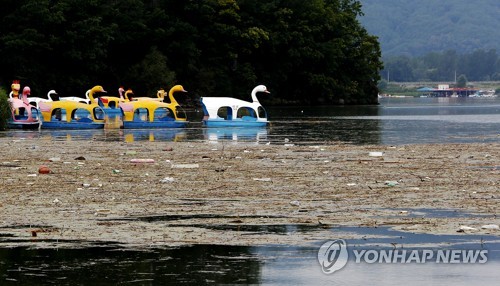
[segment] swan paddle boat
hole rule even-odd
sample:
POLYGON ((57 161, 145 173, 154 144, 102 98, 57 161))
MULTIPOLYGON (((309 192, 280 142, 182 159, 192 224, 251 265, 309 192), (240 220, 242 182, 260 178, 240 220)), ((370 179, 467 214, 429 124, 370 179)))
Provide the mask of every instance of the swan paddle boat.
POLYGON ((37 97, 29 97, 28 99, 30 104, 33 105, 38 108, 40 102, 46 102, 59 100, 57 92, 54 90, 50 90, 47 94, 47 98, 37 97))
POLYGON ((204 111, 203 124, 208 127, 260 127, 267 126, 268 122, 267 117, 267 113, 260 103, 257 98, 257 93, 261 92, 270 93, 264 85, 258 85, 252 90, 251 94, 252 102, 251 102, 229 97, 201 97, 201 103, 204 111))
POLYGON ((128 102, 122 102, 119 105, 123 112, 123 128, 126 129, 153 128, 176 128, 185 127, 188 123, 186 115, 184 111, 174 97, 174 93, 179 92, 186 92, 181 85, 175 85, 169 92, 170 103, 161 102, 153 99, 151 100, 135 100, 128 102))
POLYGON ((97 129, 104 128, 105 123, 104 110, 96 104, 90 104, 69 100, 62 100, 64 101, 41 102, 38 104, 42 115, 42 121, 41 128, 46 129, 97 129))
POLYGON ((23 90, 21 98, 19 98, 20 83, 16 79, 11 86, 12 91, 10 92, 8 100, 11 110, 11 118, 8 119, 7 124, 7 128, 26 129, 35 129, 39 127, 40 123, 40 115, 39 111, 35 106, 30 104, 28 100, 28 96, 30 95, 30 88, 26 86, 23 90))

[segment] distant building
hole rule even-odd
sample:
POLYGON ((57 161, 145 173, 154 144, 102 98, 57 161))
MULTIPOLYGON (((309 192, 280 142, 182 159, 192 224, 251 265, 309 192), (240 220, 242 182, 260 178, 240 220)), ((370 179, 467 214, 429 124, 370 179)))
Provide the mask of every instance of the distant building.
POLYGON ((425 87, 417 89, 417 91, 422 91, 424 96, 433 97, 467 97, 477 93, 479 89, 469 88, 450 88, 449 84, 439 84, 437 88, 438 89, 433 88, 425 87))

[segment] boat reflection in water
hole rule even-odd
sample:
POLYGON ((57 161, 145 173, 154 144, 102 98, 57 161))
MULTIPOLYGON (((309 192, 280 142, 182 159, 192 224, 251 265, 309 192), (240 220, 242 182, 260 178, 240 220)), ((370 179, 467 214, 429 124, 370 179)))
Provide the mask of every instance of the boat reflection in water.
POLYGON ((88 129, 84 130, 70 129, 51 129, 49 130, 43 130, 37 133, 40 140, 68 141, 87 141, 98 140, 105 137, 105 133, 103 129, 88 129))
POLYGON ((123 134, 123 141, 127 142, 146 141, 171 141, 176 142, 185 140, 187 136, 185 131, 183 129, 175 128, 167 128, 163 129, 123 129, 118 131, 123 134))
POLYGON ((138 129, 134 130, 122 129, 111 129, 67 130, 43 130, 40 132, 29 132, 18 133, 18 136, 12 136, 15 137, 24 139, 29 138, 36 138, 40 140, 69 141, 99 141, 122 142, 156 141, 181 141, 186 140, 186 132, 181 129, 175 128, 169 129, 138 129))
POLYGON ((260 143, 268 141, 268 129, 265 127, 224 127, 220 128, 204 128, 203 131, 205 140, 207 140, 210 142, 216 143, 219 141, 236 141, 253 142, 260 143))

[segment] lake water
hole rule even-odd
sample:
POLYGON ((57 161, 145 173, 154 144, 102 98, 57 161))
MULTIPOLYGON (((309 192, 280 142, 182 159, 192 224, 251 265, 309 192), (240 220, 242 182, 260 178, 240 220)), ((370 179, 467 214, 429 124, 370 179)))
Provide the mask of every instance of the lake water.
POLYGON ((203 128, 201 122, 202 112, 192 112, 188 114, 190 124, 186 129, 140 130, 119 130, 115 129, 79 131, 59 131, 55 130, 29 131, 9 131, 1 135, 19 138, 51 138, 55 140, 85 140, 130 141, 204 141, 217 142, 222 141, 268 143, 282 144, 285 140, 298 144, 315 144, 332 141, 354 144, 385 144, 389 145, 402 144, 437 143, 492 142, 500 142, 499 124, 500 120, 500 98, 381 98, 379 106, 334 106, 310 107, 269 107, 268 112, 271 123, 268 128, 203 128))
MULTIPOLYGON (((307 285, 359 285, 368 283, 374 285, 498 285, 498 271, 500 264, 500 241, 498 237, 485 235, 437 235, 404 233, 383 227, 375 228, 343 227, 331 229, 331 237, 325 237, 325 241, 339 239, 340 233, 348 233, 365 234, 368 238, 347 240, 348 261, 344 268, 332 274, 324 274, 318 261, 319 243, 301 247, 285 245, 239 246, 201 245, 162 248, 128 249, 112 244, 95 244, 72 242, 73 247, 68 247, 68 242, 57 241, 47 241, 45 247, 39 243, 37 248, 29 246, 6 248, 1 245, 14 238, 0 237, 0 280, 0 285, 106 285, 110 284, 139 285, 172 285, 185 284, 194 285, 219 284, 307 285), (488 251, 486 263, 470 263, 466 264, 446 263, 436 263, 435 259, 430 259, 425 263, 401 263, 401 259, 395 263, 372 263, 368 260, 356 261, 354 251, 393 251, 391 243, 396 243, 399 251, 425 250, 433 252, 444 250, 488 251), (425 245, 419 248, 411 248, 413 244, 425 245)), ((296 226, 283 226, 277 229, 284 235, 292 235, 301 229, 296 226)))
MULTIPOLYGON (((85 284, 92 285, 115 284, 135 285, 220 284, 311 285, 358 285, 363 284, 386 285, 498 285, 500 261, 500 242, 497 236, 434 235, 403 233, 384 228, 351 228, 342 230, 360 234, 375 235, 380 237, 347 241, 349 249, 390 249, 393 242, 403 245, 415 244, 435 250, 449 249, 488 250, 488 262, 484 264, 413 263, 407 264, 355 263, 352 256, 344 269, 329 275, 322 273, 317 257, 320 245, 316 243, 301 247, 285 245, 239 246, 202 245, 143 249, 128 249, 112 244, 89 244, 85 242, 65 242, 62 247, 55 241, 17 247, 8 247, 16 238, 2 235, 0 226, 0 285, 64 285, 85 284)), ((193 141, 284 144, 285 140, 298 144, 319 144, 333 141, 354 144, 390 144, 480 142, 499 142, 500 138, 498 129, 500 121, 500 98, 382 98, 379 106, 305 107, 268 108, 271 124, 269 128, 246 129, 206 129, 200 125, 201 115, 198 111, 190 114, 191 123, 187 129, 147 130, 38 131, 6 131, 0 135, 19 139, 34 140, 44 139, 61 140, 95 140, 129 142, 154 141, 193 141)), ((264 231, 278 231, 283 235, 292 235, 301 229, 296 226, 267 227, 264 231)), ((342 239, 337 228, 325 240, 342 239)), ((458 215, 455 211, 435 213, 435 215, 458 215)), ((239 231, 228 227, 225 231, 239 231)))

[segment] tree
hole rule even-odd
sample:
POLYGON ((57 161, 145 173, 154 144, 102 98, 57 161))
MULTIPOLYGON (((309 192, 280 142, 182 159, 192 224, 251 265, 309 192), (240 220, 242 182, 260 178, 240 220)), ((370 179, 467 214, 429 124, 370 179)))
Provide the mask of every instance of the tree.
POLYGON ((465 75, 463 74, 461 74, 457 79, 456 87, 457 86, 459 88, 465 88, 467 85, 467 79, 465 75))
POLYGON ((131 77, 126 81, 135 88, 136 95, 138 91, 145 92, 146 95, 155 95, 157 90, 160 88, 166 89, 174 84, 175 80, 175 73, 168 68, 167 63, 167 57, 158 51, 156 47, 152 47, 150 51, 141 62, 133 66, 128 74, 131 77))
POLYGON ((360 1, 351 0, 316 0, 310 1, 288 0, 209 0, 205 1, 147 0, 86 1, 82 0, 7 0, 0 3, 0 81, 7 82, 18 77, 31 86, 34 93, 55 89, 61 94, 82 95, 89 87, 98 84, 108 89, 122 85, 133 88, 138 93, 150 93, 161 87, 178 83, 183 84, 190 92, 190 96, 231 96, 248 98, 251 88, 260 83, 268 85, 276 102, 308 104, 354 103, 375 103, 377 99, 377 84, 381 67, 379 42, 361 26, 357 19, 362 14, 360 1))
POLYGON ((7 120, 10 118, 11 114, 11 109, 8 100, 7 95, 4 89, 0 88, 0 130, 5 130, 7 127, 7 120))

